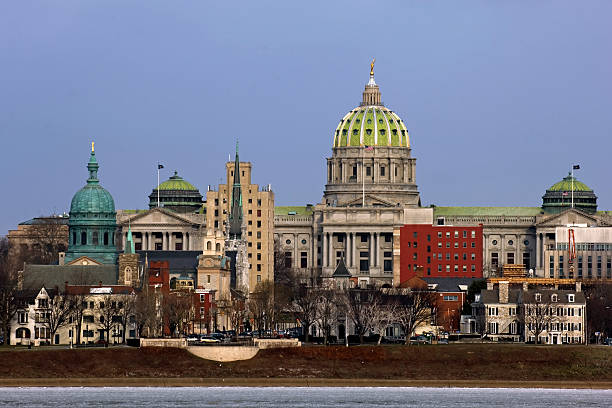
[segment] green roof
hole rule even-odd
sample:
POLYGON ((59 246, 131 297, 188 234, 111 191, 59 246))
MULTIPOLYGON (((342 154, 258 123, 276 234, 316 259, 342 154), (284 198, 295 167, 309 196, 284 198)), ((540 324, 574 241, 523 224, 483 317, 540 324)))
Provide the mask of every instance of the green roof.
POLYGON ((542 209, 539 207, 434 207, 434 216, 511 216, 535 216, 542 213, 542 209))
POLYGON ((570 174, 561 181, 555 184, 548 189, 548 191, 556 191, 565 192, 576 191, 582 191, 584 192, 593 190, 583 183, 579 181, 574 177, 570 174))
POLYGON ((198 191, 198 189, 190 183, 184 180, 182 177, 178 176, 178 173, 175 171, 173 176, 166 181, 160 184, 156 190, 165 191, 163 190, 170 191, 198 191))
POLYGON ((344 116, 335 130, 333 147, 387 146, 409 147, 409 141, 407 129, 405 125, 397 115, 388 109, 382 106, 360 106, 344 116))
POLYGON ((293 213, 291 215, 308 215, 312 214, 312 206, 275 206, 274 210, 276 215, 290 215, 289 213, 293 213))

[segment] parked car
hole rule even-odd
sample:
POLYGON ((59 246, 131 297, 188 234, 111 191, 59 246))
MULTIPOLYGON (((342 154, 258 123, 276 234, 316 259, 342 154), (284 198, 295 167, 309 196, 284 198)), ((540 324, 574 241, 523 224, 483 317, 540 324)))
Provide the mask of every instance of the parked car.
POLYGON ((199 336, 194 334, 191 334, 187 336, 186 339, 188 342, 195 342, 199 341, 199 336))
POLYGON ((202 335, 200 338, 200 342, 203 343, 220 343, 220 340, 210 335, 202 335))

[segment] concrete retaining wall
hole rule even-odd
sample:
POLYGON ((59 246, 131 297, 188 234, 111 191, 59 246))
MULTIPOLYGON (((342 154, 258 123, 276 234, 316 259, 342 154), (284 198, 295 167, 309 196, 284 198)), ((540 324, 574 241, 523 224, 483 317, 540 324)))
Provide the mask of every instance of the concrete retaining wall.
POLYGON ((185 338, 164 339, 158 338, 150 338, 152 339, 144 338, 140 338, 140 347, 166 347, 183 348, 187 348, 187 342, 185 338))
POLYGON ((262 339, 254 338, 253 341, 255 346, 261 349, 276 348, 299 347, 301 347, 301 342, 297 339, 262 339))
POLYGON ((226 362, 253 359, 259 350, 259 347, 247 346, 191 346, 186 349, 191 353, 201 358, 221 362, 226 362))

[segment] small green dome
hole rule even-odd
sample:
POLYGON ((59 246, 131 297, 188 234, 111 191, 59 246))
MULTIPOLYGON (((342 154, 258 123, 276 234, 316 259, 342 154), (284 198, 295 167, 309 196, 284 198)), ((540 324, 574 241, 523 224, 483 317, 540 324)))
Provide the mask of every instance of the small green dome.
POLYGON ((385 146, 400 147, 410 147, 409 136, 406 126, 397 114, 383 106, 360 106, 345 115, 335 130, 333 147, 385 146))
POLYGON ((186 181, 178 175, 177 171, 175 171, 173 176, 159 185, 155 190, 164 191, 172 190, 173 191, 198 191, 198 189, 190 183, 186 181))
POLYGON ((571 192, 572 188, 574 192, 580 191, 585 192, 590 191, 594 191, 587 186, 587 185, 579 181, 574 177, 570 174, 561 181, 556 183, 547 190, 552 191, 571 192), (572 186, 572 178, 573 180, 573 188, 572 186))

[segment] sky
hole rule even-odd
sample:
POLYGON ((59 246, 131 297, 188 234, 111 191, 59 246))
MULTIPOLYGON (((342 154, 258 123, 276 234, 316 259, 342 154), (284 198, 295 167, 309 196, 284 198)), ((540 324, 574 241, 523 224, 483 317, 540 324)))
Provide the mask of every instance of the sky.
POLYGON ((611 1, 349 1, 112 1, 23 1, 0 2, 0 185, 3 199, 0 214, 0 235, 33 217, 69 211, 71 198, 85 183, 91 141, 95 141, 101 184, 112 193, 117 209, 147 208, 149 195, 157 182, 157 162, 163 163, 162 182, 176 170, 204 194, 208 185, 218 185, 224 176, 224 163, 240 141, 240 160, 253 162, 253 182, 273 187, 276 205, 301 205, 320 202, 326 178, 326 157, 330 157, 334 129, 345 114, 359 104, 373 56, 376 60, 375 74, 385 105, 400 115, 409 130, 413 157, 417 157, 416 178, 423 205, 484 206, 540 206, 544 190, 567 175, 573 164, 581 164, 576 176, 597 192, 599 209, 612 209, 612 193, 609 180, 612 125, 611 1))

